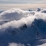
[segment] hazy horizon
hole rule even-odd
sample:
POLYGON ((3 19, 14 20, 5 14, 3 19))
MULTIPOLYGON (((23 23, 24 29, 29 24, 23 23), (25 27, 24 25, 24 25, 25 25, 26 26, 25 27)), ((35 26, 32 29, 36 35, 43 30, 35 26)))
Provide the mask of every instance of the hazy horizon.
POLYGON ((46 4, 0 4, 0 10, 7 10, 12 8, 16 8, 27 9, 31 9, 42 8, 46 8, 46 4))
POLYGON ((12 0, 14 1, 8 0, 0 0, 0 10, 7 10, 12 8, 16 8, 27 9, 31 9, 42 8, 46 8, 46 0, 12 0))
POLYGON ((14 1, 8 0, 0 0, 0 4, 34 4, 38 3, 41 4, 46 4, 46 0, 12 0, 14 1))

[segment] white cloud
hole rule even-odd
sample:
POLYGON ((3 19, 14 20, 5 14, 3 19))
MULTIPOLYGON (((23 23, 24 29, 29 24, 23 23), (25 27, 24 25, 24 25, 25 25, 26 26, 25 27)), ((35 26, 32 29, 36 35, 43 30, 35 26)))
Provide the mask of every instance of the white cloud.
MULTIPOLYGON (((12 42, 11 44, 10 42, 8 46, 26 46, 25 44, 17 43, 12 42)), ((31 46, 28 42, 27 46, 30 46, 31 46)))
POLYGON ((9 43, 9 46, 26 46, 24 44, 18 43, 20 44, 16 43, 12 42, 14 43, 9 43))
POLYGON ((18 8, 16 9, 17 8, 13 8, 11 9, 6 11, 0 14, 0 20, 2 18, 4 20, 8 20, 9 21, 14 20, 18 20, 22 18, 23 17, 27 17, 28 16, 30 12, 29 11, 25 11, 18 8))
POLYGON ((46 46, 46 43, 42 44, 37 46, 46 46))
POLYGON ((15 20, 5 23, 1 25, 0 24, 0 29, 4 29, 5 27, 5 29, 9 27, 10 26, 16 28, 18 28, 24 25, 25 23, 28 27, 28 25, 31 25, 34 20, 35 16, 31 16, 30 18, 30 16, 26 18, 23 18, 17 21, 15 20), (30 19, 31 19, 31 20, 30 21, 30 19))
POLYGON ((1 25, 0 24, 0 29, 8 28, 10 26, 16 28, 18 28, 23 25, 26 24, 27 26, 32 24, 32 22, 36 19, 43 19, 45 22, 46 18, 46 14, 42 13, 40 13, 43 11, 41 10, 41 12, 40 12, 35 11, 31 12, 33 11, 26 11, 19 9, 14 8, 16 9, 11 9, 3 12, 3 13, 0 14, 0 20, 4 21, 8 21, 8 22, 1 25), (34 15, 32 14, 35 13, 34 15))
MULTIPOLYGON (((21 43, 15 43, 13 42, 15 40, 16 41, 16 39, 20 42, 24 42, 27 43, 27 42, 32 42, 32 44, 34 44, 34 42, 33 42, 36 37, 37 34, 36 34, 37 30, 38 30, 38 32, 40 32, 39 34, 41 33, 40 31, 42 31, 41 28, 38 28, 37 23, 34 25, 34 23, 33 23, 35 19, 38 20, 38 19, 41 19, 46 22, 46 13, 43 12, 45 9, 42 9, 40 11, 37 11, 37 10, 36 11, 25 11, 20 9, 16 9, 16 8, 10 9, 10 10, 5 11, 0 14, 0 20, 2 20, 2 21, 0 21, 0 22, 3 22, 0 24, 0 33, 1 35, 0 35, 1 41, 5 41, 4 43, 1 42, 3 46, 3 44, 8 44, 9 43, 9 45, 8 46, 26 46, 24 44, 21 44, 21 43), (21 31, 25 31, 23 34, 11 35, 11 34, 9 34, 8 30, 4 30, 8 28, 9 29, 9 27, 12 27, 15 28, 15 31, 18 31, 18 32, 20 31, 21 32, 21 31), (25 30, 20 30, 20 28, 19 27, 22 27, 23 28, 25 26, 26 23, 26 26, 27 26, 26 31, 25 30), (7 32, 2 33, 3 31, 7 31, 7 32), (16 13, 18 14, 16 15, 16 13), (20 39, 21 41, 19 41, 20 39), (12 41, 12 43, 10 43, 12 41), (20 16, 18 17, 18 16, 20 16), (14 17, 16 17, 14 18, 14 17), (31 26, 33 26, 31 27, 31 26), (19 29, 17 30, 17 29, 19 29), (27 36, 25 37, 25 36, 27 36), (20 18, 19 18, 20 17, 20 18), (18 18, 19 18, 19 19, 18 18), (7 20, 8 20, 8 21, 7 20), (6 21, 7 21, 7 22, 6 21), (38 29, 37 29, 38 28, 38 29), (19 31, 18 30, 19 30, 19 31), (2 32, 1 32, 2 31, 2 32), (29 31, 29 32, 28 31, 29 31), (31 32, 30 32, 31 31, 31 32), (1 34, 2 33, 2 34, 1 34), (30 35, 31 34, 31 35, 30 35), (20 37, 19 37, 20 36, 20 37), (16 39, 15 39, 16 38, 16 39), (17 38, 18 38, 18 39, 17 38)), ((43 25, 43 26, 46 26, 46 25, 43 24, 42 23, 39 24, 41 25, 40 27, 43 25)), ((45 40, 46 40, 46 39, 44 40, 43 39, 41 40, 42 42, 46 42, 45 40)), ((31 44, 28 43, 27 46, 31 46, 31 44)), ((11 28, 11 30, 10 30, 11 32, 10 33, 12 33, 12 31, 11 30, 13 29, 11 28)), ((46 45, 46 44, 42 44, 42 45, 46 45)), ((45 23, 46 24, 46 23, 45 23)), ((43 27, 42 27, 43 28, 43 27)), ((46 27, 45 27, 46 28, 46 27)), ((46 30, 46 29, 45 30, 46 30)), ((40 35, 41 36, 41 35, 40 35)), ((39 37, 39 36, 38 37, 39 37)), ((41 37, 40 37, 41 38, 41 37)), ((36 41, 37 42, 37 41, 36 41)), ((39 46, 39 45, 38 45, 39 46)), ((41 45, 40 46, 41 46, 41 45)))

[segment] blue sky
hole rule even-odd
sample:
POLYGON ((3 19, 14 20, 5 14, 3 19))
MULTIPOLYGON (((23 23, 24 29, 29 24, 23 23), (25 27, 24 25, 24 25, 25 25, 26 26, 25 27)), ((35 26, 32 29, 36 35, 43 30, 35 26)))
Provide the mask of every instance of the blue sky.
POLYGON ((22 4, 20 3, 24 4, 26 4, 30 3, 28 4, 35 3, 41 3, 46 4, 46 0, 0 0, 1 5, 3 3, 4 4, 8 4, 6 3, 10 4, 8 3, 15 4, 22 4))

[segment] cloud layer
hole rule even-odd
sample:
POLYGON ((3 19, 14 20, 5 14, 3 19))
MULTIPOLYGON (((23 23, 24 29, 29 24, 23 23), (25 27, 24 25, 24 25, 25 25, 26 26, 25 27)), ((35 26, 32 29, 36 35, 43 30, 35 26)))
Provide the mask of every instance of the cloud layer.
POLYGON ((6 21, 6 23, 5 23, 1 25, 0 25, 0 29, 3 28, 8 28, 10 26, 15 28, 19 28, 21 26, 25 24, 27 25, 31 25, 34 20, 37 19, 41 19, 45 21, 46 21, 46 15, 45 11, 46 13, 46 9, 41 10, 40 8, 41 11, 38 11, 39 9, 35 11, 26 11, 16 8, 18 9, 13 8, 13 9, 8 10, 1 13, 0 16, 0 24, 1 22, 2 21, 6 21), (43 13, 42 14, 42 12, 43 12, 43 13))
POLYGON ((5 46, 6 45, 7 46, 7 44, 9 44, 9 46, 15 45, 14 46, 25 46, 25 44, 28 46, 32 46, 32 45, 39 45, 43 43, 46 43, 46 41, 43 40, 42 42, 40 40, 44 38, 46 39, 46 9, 40 9, 39 7, 37 10, 35 10, 34 11, 33 10, 32 11, 29 9, 29 10, 23 10, 18 8, 12 8, 13 9, 8 10, 1 13, 0 13, 0 40, 1 42, 0 42, 1 44, 0 45, 2 45, 2 46, 4 45, 5 46), (22 44, 18 44, 18 43, 22 43, 22 44), (30 43, 27 45, 27 43, 30 43), (44 42, 43 41, 44 41, 44 42), (13 42, 13 43, 12 43, 13 42), (24 43, 24 44, 23 44, 24 43), (3 44, 3 45, 2 44, 3 44))

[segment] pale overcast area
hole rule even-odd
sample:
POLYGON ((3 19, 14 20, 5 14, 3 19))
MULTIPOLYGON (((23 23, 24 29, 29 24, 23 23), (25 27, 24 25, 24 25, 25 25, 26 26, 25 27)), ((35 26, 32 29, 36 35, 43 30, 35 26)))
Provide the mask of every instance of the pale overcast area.
POLYGON ((46 4, 46 0, 0 0, 1 5, 2 3, 5 4, 11 4, 9 3, 16 4, 24 4, 31 3, 29 4, 34 3, 42 3, 46 4))
POLYGON ((42 8, 46 8, 46 4, 0 4, 0 10, 7 10, 12 8, 16 8, 27 9, 33 9, 42 8))
POLYGON ((0 0, 0 10, 7 10, 12 8, 16 8, 27 9, 29 8, 30 10, 30 8, 35 9, 39 7, 40 8, 46 8, 46 0, 0 0))

